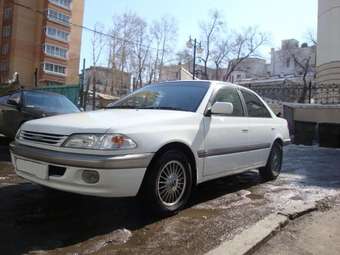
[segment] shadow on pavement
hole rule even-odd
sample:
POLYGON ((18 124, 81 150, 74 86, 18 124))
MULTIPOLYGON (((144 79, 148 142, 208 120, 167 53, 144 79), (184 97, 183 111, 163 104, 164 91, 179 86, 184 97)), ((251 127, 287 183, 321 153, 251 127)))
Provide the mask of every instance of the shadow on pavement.
POLYGON ((285 148, 282 172, 284 174, 282 179, 286 179, 289 183, 304 186, 314 186, 329 189, 340 188, 340 149, 323 148, 315 146, 298 146, 292 145, 285 148))
POLYGON ((10 161, 9 144, 12 141, 9 139, 4 137, 0 137, 0 161, 10 161))
MULTIPOLYGON (((152 214, 146 210, 147 206, 142 204, 135 198, 125 198, 119 199, 90 197, 60 192, 50 192, 43 188, 29 183, 23 183, 0 188, 0 230, 6 235, 0 234, 0 249, 2 254, 21 254, 36 250, 52 250, 76 244, 98 236, 110 233, 115 230, 125 228, 132 231, 140 229, 149 224, 162 220, 162 218, 152 214)), ((257 172, 250 172, 209 182, 198 187, 192 199, 190 206, 204 202, 229 193, 250 187, 259 183, 259 178, 257 172)))
MULTIPOLYGON (((67 254, 70 245, 74 245, 82 251, 80 243, 92 239, 97 240, 102 235, 108 234, 119 229, 140 230, 151 223, 162 222, 163 218, 150 214, 145 208, 149 207, 139 203, 137 199, 133 198, 118 199, 89 197, 60 192, 49 192, 39 186, 28 183, 15 183, 14 185, 0 186, 0 248, 1 254, 21 254, 39 250, 51 250, 62 248, 62 254, 67 254)), ((293 146, 288 148, 285 152, 286 156, 283 165, 283 174, 278 181, 271 184, 279 186, 283 183, 305 186, 316 186, 324 188, 340 188, 340 150, 325 149, 293 146)), ((246 189, 251 189, 262 186, 260 177, 256 171, 252 171, 208 182, 201 185, 197 188, 188 207, 197 205, 223 196, 227 194, 246 189)), ((133 241, 142 244, 147 238, 133 241)))

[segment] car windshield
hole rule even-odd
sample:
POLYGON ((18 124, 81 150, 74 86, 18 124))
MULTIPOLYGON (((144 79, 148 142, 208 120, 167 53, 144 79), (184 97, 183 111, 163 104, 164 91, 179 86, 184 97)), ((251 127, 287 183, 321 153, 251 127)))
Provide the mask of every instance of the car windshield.
POLYGON ((147 86, 116 102, 108 106, 108 108, 141 109, 171 110, 187 111, 194 112, 196 111, 207 91, 209 87, 207 83, 194 84, 190 82, 186 82, 184 83, 167 83, 151 85, 147 86))
POLYGON ((79 110, 70 100, 65 97, 60 95, 56 95, 33 92, 24 92, 24 101, 25 107, 32 108, 38 108, 38 109, 46 112, 55 113, 61 113, 59 114, 68 113, 79 112, 79 110))

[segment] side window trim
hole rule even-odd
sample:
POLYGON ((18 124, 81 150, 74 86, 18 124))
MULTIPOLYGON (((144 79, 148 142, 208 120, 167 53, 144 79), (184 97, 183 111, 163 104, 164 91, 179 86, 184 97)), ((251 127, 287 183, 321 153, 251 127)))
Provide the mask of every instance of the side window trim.
POLYGON ((243 103, 244 103, 247 113, 247 117, 252 118, 259 118, 272 119, 273 117, 270 110, 269 110, 267 106, 260 97, 251 91, 246 91, 248 90, 241 89, 240 93, 242 94, 243 103), (262 104, 263 106, 266 110, 269 115, 269 117, 260 117, 250 116, 248 112, 248 108, 245 100, 243 95, 243 91, 245 91, 245 93, 249 93, 256 97, 262 104))
POLYGON ((243 114, 242 116, 238 116, 228 115, 220 114, 217 116, 224 117, 231 117, 242 118, 247 117, 247 111, 245 106, 243 102, 243 98, 240 95, 239 89, 238 88, 224 85, 218 88, 213 92, 211 96, 205 112, 207 112, 212 105, 214 101, 217 96, 218 92, 222 90, 223 89, 229 88, 234 89, 237 93, 241 102, 241 105, 243 114))
POLYGON ((242 93, 240 88, 237 88, 237 91, 241 100, 244 113, 244 117, 249 117, 248 111, 245 100, 242 93))

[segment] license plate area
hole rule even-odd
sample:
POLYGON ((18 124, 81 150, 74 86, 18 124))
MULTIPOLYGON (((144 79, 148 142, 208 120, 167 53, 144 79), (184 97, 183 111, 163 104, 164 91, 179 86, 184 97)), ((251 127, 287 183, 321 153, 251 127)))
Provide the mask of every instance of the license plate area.
POLYGON ((29 174, 41 179, 47 179, 48 177, 48 167, 47 165, 34 162, 26 160, 20 159, 16 159, 16 166, 17 170, 27 174, 29 174))

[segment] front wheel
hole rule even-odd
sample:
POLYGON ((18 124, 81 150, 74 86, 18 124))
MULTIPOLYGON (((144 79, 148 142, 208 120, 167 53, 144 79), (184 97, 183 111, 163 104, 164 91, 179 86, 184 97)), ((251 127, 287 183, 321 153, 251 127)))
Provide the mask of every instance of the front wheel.
POLYGON ((190 163, 186 155, 179 151, 172 150, 166 152, 157 159, 150 167, 147 172, 143 186, 143 197, 151 206, 154 211, 166 214, 175 212, 180 209, 183 208, 189 199, 192 187, 192 175, 190 163))
POLYGON ((265 167, 259 169, 260 174, 263 179, 266 180, 272 180, 276 179, 279 175, 281 171, 283 154, 282 145, 277 142, 273 144, 268 160, 268 161, 265 167))

